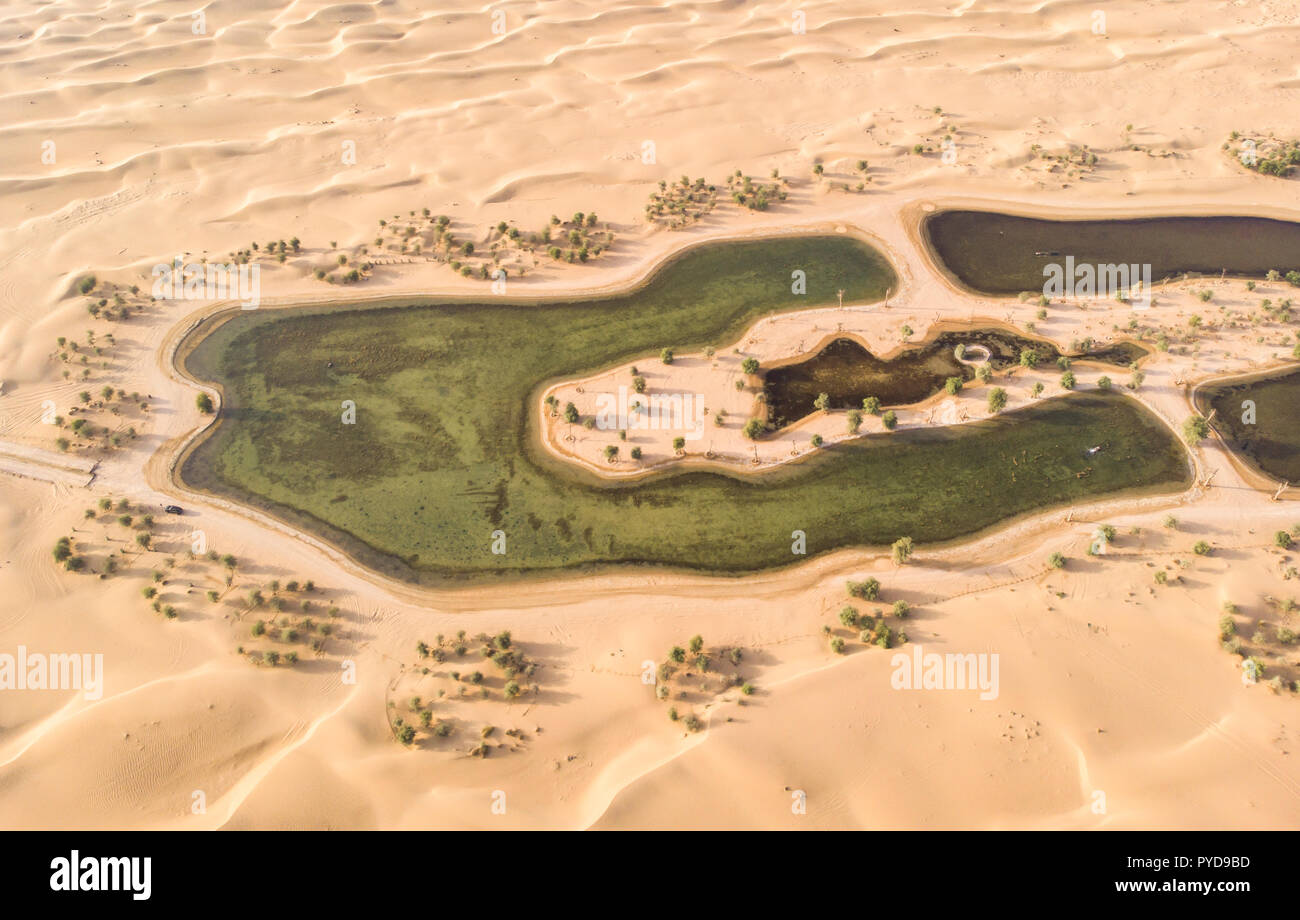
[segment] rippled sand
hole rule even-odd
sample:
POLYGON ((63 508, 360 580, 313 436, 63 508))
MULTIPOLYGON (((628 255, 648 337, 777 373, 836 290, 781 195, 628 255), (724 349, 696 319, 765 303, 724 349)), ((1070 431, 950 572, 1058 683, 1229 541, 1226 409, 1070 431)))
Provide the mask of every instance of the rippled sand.
MULTIPOLYGON (((554 213, 597 212, 620 236, 611 254, 587 266, 546 265, 513 282, 523 294, 622 286, 689 240, 798 225, 863 227, 899 260, 906 283, 893 317, 861 331, 885 339, 906 316, 921 336, 929 321, 1028 309, 959 296, 930 273, 908 229, 923 202, 976 201, 1045 211, 1300 213, 1300 184, 1249 175, 1220 151, 1232 130, 1296 136, 1298 3, 1105 3, 1105 35, 1093 34, 1092 6, 1061 2, 879 4, 801 3, 807 31, 793 31, 793 4, 548 2, 504 4, 501 35, 492 6, 430 12, 411 2, 335 4, 230 0, 203 4, 203 35, 189 10, 163 3, 7 3, 0 16, 0 564, 0 650, 99 651, 107 667, 104 696, 0 692, 0 827, 1294 827, 1300 818, 1293 695, 1247 686, 1214 636, 1224 600, 1241 605, 1243 629, 1297 585, 1268 544, 1300 514, 1248 488, 1216 446, 1203 449, 1215 488, 1177 509, 1179 530, 1162 529, 1163 508, 1108 510, 1123 535, 1110 559, 1085 558, 1093 524, 1045 520, 920 557, 901 571, 874 552, 846 552, 750 580, 704 579, 643 572, 420 596, 370 578, 323 548, 229 507, 182 500, 197 516, 163 523, 163 546, 183 554, 193 526, 240 560, 238 594, 269 579, 314 578, 343 609, 335 653, 292 670, 253 667, 235 655, 251 620, 202 601, 199 575, 169 578, 180 620, 164 623, 139 596, 160 553, 105 581, 56 570, 49 549, 103 495, 155 506, 173 500, 166 460, 199 424, 193 390, 170 375, 165 351, 197 304, 171 305, 114 329, 123 346, 96 382, 153 395, 156 412, 138 442, 89 469, 53 452, 42 406, 74 404, 82 384, 61 378, 52 341, 93 327, 74 288, 81 275, 146 285, 150 266, 178 254, 219 258, 254 241, 301 236, 305 252, 262 276, 268 302, 404 291, 482 291, 438 263, 383 265, 372 280, 342 293, 310 277, 334 248, 368 243, 379 219, 425 207, 452 216, 466 240, 502 219, 538 228, 554 213), (450 741, 407 751, 390 738, 385 702, 404 708, 414 682, 415 642, 458 631, 509 630, 541 666, 535 700, 440 703, 459 729, 450 741), (917 611, 905 625, 914 646, 1001 655, 1001 696, 890 691, 890 655, 860 646, 834 657, 821 632, 844 603, 844 579, 872 573, 917 611), (711 644, 743 646, 754 697, 695 702, 708 728, 688 737, 639 680, 645 665, 698 632, 711 644), (761 215, 724 205, 686 234, 648 230, 641 209, 660 179, 727 174, 790 175, 790 201, 761 215), (1221 548, 1186 571, 1183 584, 1154 589, 1151 564, 1168 566, 1200 538, 1221 548), (1051 153, 1086 144, 1101 163, 1080 175, 1031 155, 1035 143, 1051 153), (487 723, 500 747, 485 761, 465 755, 487 723), (872 165, 869 190, 842 192, 860 158, 872 165), (1057 549, 1072 557, 1064 573, 1045 573, 1043 559, 1057 549), (356 684, 341 681, 340 659, 356 663, 356 684), (956 162, 936 153, 950 134, 956 162)), ((1153 400, 1175 424, 1186 410, 1177 380, 1269 361, 1274 348, 1237 338, 1194 359, 1152 366, 1153 400)), ((1113 318, 1098 312, 1058 332, 1108 334, 1113 318)), ((1237 284, 1216 297, 1248 312, 1257 301, 1237 284)), ((1196 308, 1189 293, 1167 305, 1170 324, 1196 308)))

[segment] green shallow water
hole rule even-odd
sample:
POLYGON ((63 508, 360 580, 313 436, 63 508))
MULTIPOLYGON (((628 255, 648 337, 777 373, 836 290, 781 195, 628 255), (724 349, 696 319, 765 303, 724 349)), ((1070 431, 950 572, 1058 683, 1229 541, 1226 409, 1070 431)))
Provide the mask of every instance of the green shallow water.
POLYGON ((805 530, 810 555, 852 545, 887 543, 905 534, 923 543, 967 535, 1018 514, 1105 494, 1182 489, 1188 483, 1184 451, 1170 432, 1137 403, 1118 394, 1076 393, 995 419, 946 431, 906 431, 864 438, 761 476, 682 470, 614 485, 547 455, 537 442, 529 409, 548 380, 575 376, 671 347, 683 352, 709 345, 727 349, 753 320, 767 313, 833 303, 838 289, 857 302, 877 299, 898 282, 883 256, 861 242, 838 236, 786 238, 700 247, 667 264, 641 289, 619 297, 541 305, 495 302, 242 312, 207 333, 182 357, 186 371, 223 387, 223 415, 214 433, 189 454, 180 472, 186 485, 257 506, 331 540, 371 568, 408 580, 438 584, 449 578, 532 574, 620 563, 643 563, 714 572, 743 572, 791 563, 791 531, 805 530), (807 272, 808 294, 789 293, 794 269, 807 272), (356 402, 356 425, 340 424, 341 401, 356 402), (491 554, 492 533, 505 532, 507 553, 491 554), (1083 451, 1101 443, 1105 449, 1090 458, 1083 451))

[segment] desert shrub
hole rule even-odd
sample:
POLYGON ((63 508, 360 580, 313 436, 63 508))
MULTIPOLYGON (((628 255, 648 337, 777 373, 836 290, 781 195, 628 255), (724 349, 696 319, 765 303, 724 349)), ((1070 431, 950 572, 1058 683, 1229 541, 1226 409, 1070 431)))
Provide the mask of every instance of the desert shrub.
POLYGON ((879 597, 880 585, 877 579, 870 577, 863 581, 848 581, 845 585, 850 596, 870 601, 875 601, 879 597))

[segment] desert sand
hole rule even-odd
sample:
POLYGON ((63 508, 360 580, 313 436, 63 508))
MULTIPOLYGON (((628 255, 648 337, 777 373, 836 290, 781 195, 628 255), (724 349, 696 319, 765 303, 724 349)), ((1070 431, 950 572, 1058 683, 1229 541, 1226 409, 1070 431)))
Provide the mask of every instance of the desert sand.
MULTIPOLYGON (((835 322, 892 348, 905 322, 920 340, 935 321, 990 317, 1023 328, 1033 305, 966 295, 933 271, 915 235, 924 209, 974 204, 1053 216, 1236 213, 1300 219, 1300 184, 1249 173, 1220 149, 1234 131, 1297 136, 1296 2, 1107 3, 1100 35, 1090 6, 1061 2, 712 5, 555 2, 429 12, 412 3, 217 2, 194 11, 153 4, 8 4, 0 20, 0 470, 0 649, 103 654, 104 693, 0 690, 0 828, 1291 828, 1300 821, 1296 694, 1242 681, 1239 659, 1219 647, 1217 623, 1230 602, 1244 638, 1295 591, 1294 557, 1272 543, 1300 514, 1210 439, 1194 451, 1199 484, 1183 496, 1048 512, 893 565, 887 549, 846 550, 745 579, 639 571, 424 592, 368 574, 332 548, 250 510, 184 493, 170 475, 176 452, 208 422, 170 360, 182 332, 224 302, 160 302, 121 322, 89 317, 79 279, 145 288, 156 262, 225 258, 254 242, 301 237, 302 252, 262 267, 266 307, 399 294, 482 294, 487 283, 412 252, 386 251, 357 286, 327 285, 313 274, 371 244, 379 221, 426 209, 449 216, 458 238, 486 246, 498 221, 539 229, 553 214, 598 213, 616 241, 586 265, 518 258, 510 293, 533 296, 625 289, 674 251, 701 240, 826 227, 865 233, 892 258, 903 285, 888 307, 858 305, 759 324, 747 335, 765 359, 792 356, 835 322), (847 579, 879 578, 883 608, 905 599, 909 648, 999 655, 1000 694, 892 690, 891 652, 865 645, 838 623, 847 579), (233 600, 274 580, 314 580, 316 609, 339 608, 322 650, 291 667, 256 665, 237 653, 256 618, 233 600), (682 231, 647 225, 642 207, 661 181, 688 174, 719 182, 732 171, 789 176, 790 198, 759 214, 725 202, 682 231), (461 697, 446 672, 465 667, 419 659, 415 645, 458 633, 509 633, 537 670, 538 691, 507 703, 496 671, 483 667, 492 699, 461 697), (675 704, 701 719, 699 732, 670 721, 643 674, 697 633, 711 649, 741 648, 739 671, 755 691, 694 692, 675 704), (57 450, 45 406, 67 416, 83 388, 142 394, 96 424, 137 429, 119 448, 57 450), (153 550, 133 549, 109 578, 57 568, 49 549, 64 534, 84 544, 93 569, 131 537, 108 516, 82 516, 105 497, 158 517, 153 550), (391 725, 418 694, 454 732, 401 745, 391 725), (82 342, 115 337, 86 383, 62 376, 56 337, 82 342), (213 551, 238 557, 228 596, 218 563, 186 559, 196 528, 213 551), (1086 146, 1100 161, 1075 169, 1033 155, 1033 144, 1055 154, 1086 146), (140 596, 155 571, 176 619, 165 619, 140 596), (1100 522, 1118 531, 1104 556, 1086 555, 1100 522), (843 656, 829 650, 825 627, 850 641, 843 656), (856 161, 869 161, 871 181, 859 192, 856 161), (953 137, 955 163, 936 152, 953 137)), ((1211 327, 1196 351, 1155 355, 1139 394, 1174 427, 1192 411, 1187 397, 1196 382, 1285 360, 1291 330, 1211 327)), ((1154 312, 1169 328, 1287 294, 1214 278, 1159 294, 1154 312), (1193 299, 1207 285, 1217 292, 1211 309, 1193 299)), ((1055 309, 1036 332, 1060 342, 1091 333, 1104 341, 1127 312, 1112 303, 1055 309)), ((842 437, 842 416, 800 427, 803 444, 817 429, 842 437)))

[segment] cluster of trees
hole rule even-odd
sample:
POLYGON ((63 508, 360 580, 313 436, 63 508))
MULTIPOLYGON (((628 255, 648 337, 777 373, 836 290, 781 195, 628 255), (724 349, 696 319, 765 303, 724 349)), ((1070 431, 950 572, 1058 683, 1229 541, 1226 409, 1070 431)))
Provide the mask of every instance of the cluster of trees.
MULTIPOLYGON (((854 607, 846 605, 839 613, 839 622, 846 628, 859 630, 859 640, 865 644, 887 649, 894 645, 896 639, 900 642, 906 642, 906 635, 900 631, 897 636, 892 628, 886 623, 882 612, 878 610, 875 616, 861 615, 854 607)), ((832 635, 829 642, 832 653, 844 655, 847 645, 843 637, 832 635)), ((893 603, 892 610, 895 617, 905 618, 911 610, 905 601, 900 600, 893 603)))
MULTIPOLYGON (((468 655, 470 642, 479 642, 482 659, 492 661, 504 678, 502 692, 506 700, 514 700, 524 692, 519 679, 534 677, 539 666, 529 659, 514 641, 510 631, 502 631, 494 635, 480 633, 471 639, 464 630, 459 630, 454 638, 438 634, 433 644, 418 641, 415 648, 418 660, 442 663, 452 656, 463 658, 468 655)), ((427 702, 414 695, 408 702, 409 711, 416 714, 421 728, 436 738, 446 738, 454 732, 451 720, 437 718, 433 711, 433 701, 427 702)), ((487 679, 481 670, 464 671, 454 670, 447 674, 453 681, 478 687, 483 698, 489 698, 490 692, 485 683, 487 679)), ((413 744, 417 737, 415 726, 399 716, 391 723, 397 741, 407 745, 413 744)), ((487 757, 491 748, 483 742, 469 752, 474 756, 487 757)), ((495 728, 489 724, 481 729, 480 737, 485 740, 495 733, 495 728)), ((519 730, 509 730, 506 735, 523 737, 519 730)), ((426 665, 419 669, 424 676, 432 673, 426 665)), ((540 691, 534 683, 531 688, 533 694, 540 691)), ((462 685, 461 696, 466 694, 462 685)))
MULTIPOLYGON (((107 426, 97 427, 85 412, 106 410, 113 416, 121 417, 131 402, 142 414, 149 411, 149 402, 138 392, 127 393, 124 389, 105 384, 96 395, 85 389, 78 394, 78 404, 68 410, 68 414, 78 416, 69 423, 63 414, 55 415, 52 420, 54 427, 61 432, 68 432, 75 438, 88 440, 99 436, 104 438, 102 445, 105 449, 121 447, 126 441, 133 440, 138 436, 135 426, 113 430, 107 426)), ((91 354, 101 359, 102 368, 108 369, 110 363, 105 359, 106 349, 117 345, 111 332, 104 335, 102 344, 98 343, 93 330, 86 330, 87 345, 81 346, 63 336, 57 337, 58 356, 65 363, 69 363, 73 355, 78 355, 83 366, 81 378, 85 382, 90 376, 89 358, 91 354)), ((73 441, 60 433, 55 442, 58 449, 65 452, 73 447, 73 441)), ((71 372, 65 369, 62 374, 65 379, 71 379, 71 372)))
POLYGON ((1031 154, 1040 159, 1074 165, 1078 167, 1095 167, 1099 161, 1096 154, 1090 151, 1086 145, 1080 145, 1068 144, 1065 153, 1055 154, 1046 152, 1041 145, 1033 144, 1031 148, 1031 154))
POLYGON ((543 230, 543 242, 550 243, 552 239, 552 229, 558 230, 561 235, 558 242, 569 244, 567 249, 557 245, 549 245, 547 251, 551 258, 557 261, 578 262, 586 262, 591 258, 598 256, 613 243, 613 233, 608 230, 596 232, 597 217, 595 213, 575 212, 570 222, 563 221, 556 215, 552 215, 550 225, 543 230))
POLYGON ((85 558, 74 554, 70 537, 62 536, 56 542, 52 552, 55 562, 62 565, 69 571, 81 571, 85 565, 85 558))
POLYGON ((687 176, 683 176, 673 185, 664 180, 659 181, 659 191, 651 194, 644 210, 647 223, 664 223, 674 229, 686 226, 700 219, 711 211, 716 204, 717 194, 716 186, 709 184, 701 176, 693 181, 687 176))
MULTIPOLYGON (((134 542, 143 552, 152 549, 154 518, 151 514, 146 513, 138 517, 131 513, 134 509, 126 499, 121 499, 115 504, 111 498, 105 497, 98 502, 98 511, 94 508, 86 508, 83 515, 85 520, 96 520, 101 514, 110 515, 116 510, 116 523, 125 528, 136 528, 134 542)), ((64 536, 57 540, 52 552, 55 562, 63 565, 68 571, 83 571, 88 564, 85 557, 74 552, 71 538, 64 536)), ((106 557, 101 578, 116 573, 119 563, 116 555, 110 554, 106 557)))
POLYGON ((869 601, 874 601, 878 599, 880 590, 880 582, 872 576, 863 581, 846 581, 846 590, 850 596, 869 601))
MULTIPOLYGON (((714 670, 716 661, 705 646, 703 637, 697 634, 688 641, 686 648, 675 645, 670 649, 667 657, 658 667, 655 693, 658 700, 667 701, 671 695, 671 681, 680 674, 685 675, 692 669, 702 677, 714 670)), ((725 663, 729 663, 733 669, 738 669, 744 659, 741 648, 733 647, 729 649, 719 649, 714 653, 725 663)), ((722 686, 737 686, 746 697, 755 693, 755 685, 743 679, 739 673, 734 673, 722 686)), ((702 726, 692 713, 683 720, 689 731, 698 731, 702 726)), ((670 720, 676 722, 680 717, 676 707, 670 707, 667 714, 670 720)))
MULTIPOLYGON (((1218 622, 1218 638, 1221 646, 1224 650, 1243 658, 1243 668, 1249 663, 1257 681, 1265 675, 1266 663, 1257 656, 1247 656, 1245 647, 1237 633, 1237 625, 1234 617, 1239 611, 1235 604, 1226 600, 1223 604, 1224 614, 1218 622)), ((1273 640, 1284 647, 1294 644, 1298 637, 1295 631, 1286 626, 1275 626, 1273 640)), ((1267 682, 1273 692, 1279 692, 1286 687, 1294 691, 1299 690, 1300 686, 1295 681, 1285 682, 1280 675, 1276 675, 1267 682)), ((1251 641, 1258 646, 1263 645, 1270 640, 1261 622, 1251 641)))
POLYGON ((129 320, 133 310, 141 310, 144 306, 144 300, 140 296, 140 286, 134 284, 127 287, 120 287, 107 283, 102 283, 93 275, 82 276, 77 283, 78 292, 92 299, 86 304, 87 311, 92 317, 110 320, 129 320), (134 302, 129 302, 123 291, 129 292, 134 302), (106 295, 110 294, 112 298, 111 302, 106 295))
POLYGON ((274 241, 270 241, 259 247, 259 243, 255 241, 250 244, 250 250, 254 252, 261 251, 268 255, 274 255, 278 257, 278 261, 283 262, 290 252, 296 254, 300 251, 301 241, 296 236, 287 241, 281 239, 274 241))
MULTIPOLYGON (((644 208, 646 222, 664 224, 674 229, 682 228, 701 219, 716 206, 718 188, 701 177, 693 179, 683 174, 675 183, 660 180, 657 191, 651 194, 644 208)), ((772 182, 765 185, 744 174, 742 170, 736 169, 725 181, 731 198, 736 204, 754 210, 764 211, 774 202, 787 200, 788 195, 786 184, 775 168, 771 174, 772 182)))
MULTIPOLYGON (((858 159, 855 164, 855 170, 862 178, 856 185, 856 190, 860 192, 865 191, 867 183, 871 182, 872 178, 869 174, 869 163, 863 159, 858 159)), ((825 176, 825 165, 817 161, 812 168, 812 175, 819 180, 825 176)), ((829 187, 833 190, 838 189, 848 192, 851 185, 847 182, 841 183, 831 182, 829 187)), ((920 152, 920 145, 917 145, 917 152, 920 152)))
POLYGON ((772 171, 773 183, 769 186, 756 184, 753 179, 738 169, 726 179, 734 202, 751 210, 766 211, 771 201, 785 201, 788 196, 788 192, 777 170, 772 171))
MULTIPOLYGON (((523 651, 515 644, 509 631, 503 631, 493 636, 481 632, 473 639, 480 644, 480 655, 486 660, 491 660, 502 673, 504 679, 503 692, 506 699, 513 699, 521 694, 523 690, 516 678, 534 678, 539 666, 528 658, 523 651)), ((461 629, 452 640, 439 633, 433 646, 421 641, 416 644, 417 656, 421 659, 430 659, 439 663, 446 661, 449 653, 457 657, 464 657, 468 654, 469 640, 465 631, 461 629)), ((478 686, 484 680, 481 672, 475 671, 468 674, 465 679, 478 686)), ((453 680, 461 680, 461 671, 451 672, 453 680)), ((535 682, 531 688, 534 693, 540 692, 535 682)))
MULTIPOLYGON (((1278 142, 1270 140, 1260 144, 1256 143, 1254 156, 1244 156, 1244 148, 1235 152, 1234 157, 1247 168, 1265 175, 1286 178, 1300 165, 1300 141, 1278 142), (1267 152, 1261 151, 1259 147, 1267 145, 1267 152)), ((1233 131, 1229 141, 1235 141, 1240 138, 1239 132, 1233 131)), ((1225 151, 1231 151, 1231 143, 1226 141, 1223 146, 1225 151)))
MULTIPOLYGON (((861 581, 847 580, 846 585, 846 590, 849 596, 868 601, 875 601, 879 598, 881 587, 880 582, 873 576, 861 581)), ((891 545, 891 557, 896 565, 903 565, 910 559, 914 551, 914 544, 911 537, 901 537, 891 545)))
MULTIPOLYGON (((327 607, 328 621, 318 623, 310 616, 316 609, 315 601, 301 597, 296 604, 299 616, 294 618, 287 615, 254 621, 249 631, 251 638, 274 640, 290 644, 306 642, 316 655, 324 653, 327 639, 335 633, 335 627, 332 621, 342 614, 335 604, 327 607)), ((291 606, 290 599, 282 594, 314 593, 317 587, 312 580, 303 581, 289 580, 282 585, 278 579, 272 579, 264 586, 250 589, 246 597, 245 613, 268 607, 278 613, 285 613, 291 606)), ((283 662, 291 666, 299 661, 299 652, 294 648, 281 653, 278 649, 247 650, 242 644, 237 650, 238 655, 246 655, 255 663, 274 667, 283 662)), ((225 580, 228 589, 232 584, 237 561, 232 554, 220 555, 211 550, 207 555, 208 561, 221 562, 227 572, 225 580)), ((205 595, 210 603, 218 603, 223 595, 215 590, 208 590, 205 595)))
MULTIPOLYGON (((854 434, 858 433, 864 418, 864 414, 873 416, 880 415, 883 427, 887 430, 893 430, 897 424, 897 416, 894 410, 886 410, 881 416, 881 406, 879 399, 873 396, 863 398, 861 410, 855 409, 849 409, 846 418, 848 432, 854 434)), ((830 398, 828 393, 819 393, 814 402, 814 410, 825 412, 830 412, 830 398)), ((814 436, 814 446, 820 446, 820 436, 814 436)))
MULTIPOLYGON (((450 218, 445 215, 433 216, 427 207, 421 211, 426 225, 419 224, 414 209, 408 212, 409 220, 395 214, 391 222, 385 219, 378 220, 380 231, 373 241, 375 247, 405 254, 421 255, 426 245, 436 260, 445 260, 452 270, 464 276, 493 280, 497 275, 508 276, 510 270, 501 263, 503 254, 513 246, 528 252, 544 250, 556 261, 585 262, 600 255, 613 244, 614 234, 608 227, 597 229, 597 214, 577 212, 567 221, 554 214, 540 231, 526 234, 505 220, 487 229, 487 250, 483 249, 472 240, 460 240, 450 230, 450 218), (477 264, 467 263, 471 259, 477 260, 477 264)), ((349 283, 360 280, 373 268, 372 262, 365 262, 338 277, 318 268, 316 278, 332 283, 339 281, 349 283)), ((347 265, 348 257, 342 254, 337 257, 340 266, 347 265)), ((361 246, 358 253, 365 255, 369 247, 361 246)), ((520 266, 517 272, 522 276, 527 268, 520 266)), ((331 240, 330 247, 335 248, 338 244, 331 240)))

